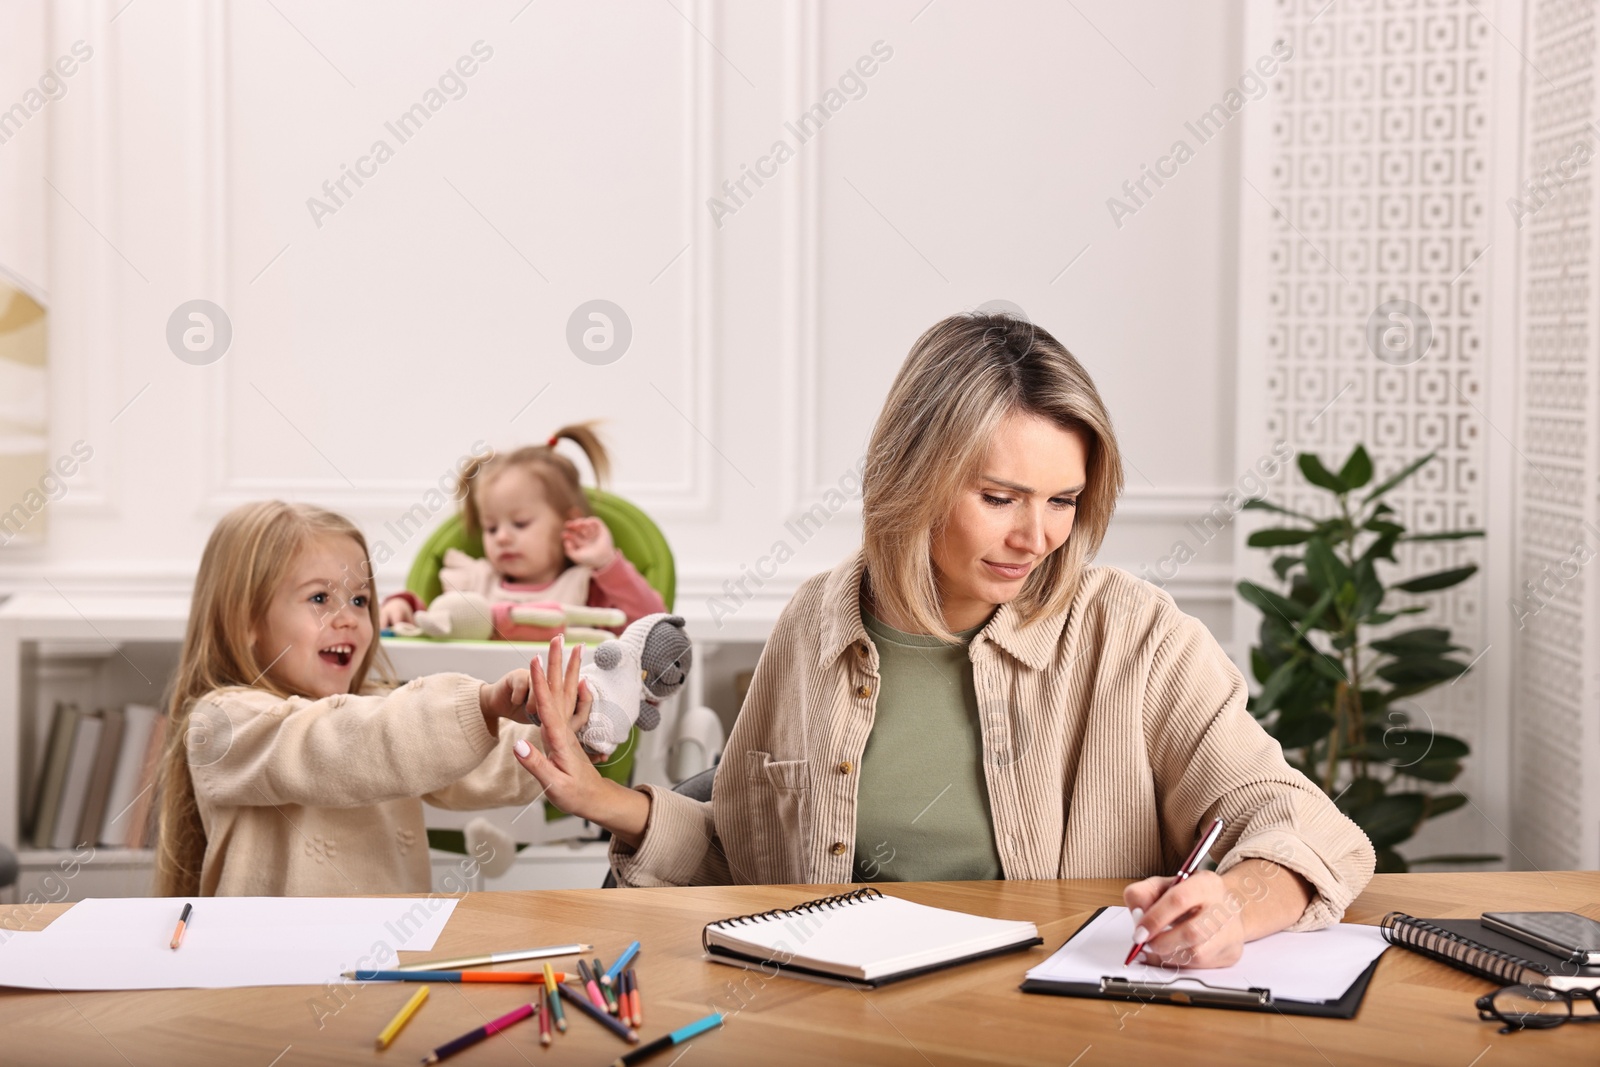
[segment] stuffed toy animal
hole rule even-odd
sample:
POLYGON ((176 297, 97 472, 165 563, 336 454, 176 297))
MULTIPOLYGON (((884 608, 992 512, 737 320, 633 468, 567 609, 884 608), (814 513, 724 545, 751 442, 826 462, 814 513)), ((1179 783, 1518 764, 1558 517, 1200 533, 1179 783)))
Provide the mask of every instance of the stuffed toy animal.
MULTIPOLYGON (((441 640, 490 640, 495 634, 495 607, 487 598, 477 593, 448 591, 438 596, 426 610, 417 612, 413 622, 396 624, 393 628, 398 637, 424 636, 441 640)), ((601 627, 623 626, 627 616, 619 609, 560 604, 552 601, 517 604, 509 609, 510 619, 520 625, 541 627, 543 633, 527 638, 546 641, 561 635, 570 643, 594 643, 614 639, 614 635, 601 627)))
POLYGON ((487 598, 474 593, 446 592, 437 597, 425 611, 417 612, 412 624, 398 624, 393 628, 399 636, 426 636, 438 639, 465 640, 488 640, 493 634, 492 608, 487 598))
POLYGON ((591 751, 610 756, 627 737, 635 721, 641 730, 654 730, 661 722, 659 703, 682 688, 692 663, 692 649, 682 617, 661 613, 643 617, 627 627, 620 639, 607 640, 594 649, 593 662, 580 671, 595 697, 586 727, 579 734, 579 740, 591 751))

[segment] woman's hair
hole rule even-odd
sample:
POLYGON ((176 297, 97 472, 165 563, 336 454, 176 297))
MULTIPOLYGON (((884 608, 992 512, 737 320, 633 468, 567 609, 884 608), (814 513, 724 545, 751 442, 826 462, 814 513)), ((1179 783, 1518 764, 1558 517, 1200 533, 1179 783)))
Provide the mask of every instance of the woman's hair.
POLYGON ((981 312, 951 316, 935 324, 916 341, 892 385, 870 439, 863 475, 863 538, 867 572, 873 601, 917 631, 955 642, 957 638, 944 625, 931 550, 960 495, 977 475, 1001 420, 1014 413, 1033 414, 1081 435, 1087 448, 1086 487, 1078 496, 1073 529, 1066 543, 1035 566, 1015 600, 1024 625, 1066 607, 1077 589, 1083 570, 1101 544, 1123 484, 1122 461, 1109 416, 1086 370, 1049 332, 1023 319, 981 312))
MULTIPOLYGON (((157 895, 197 895, 206 842, 189 771, 187 746, 190 713, 197 699, 216 690, 234 687, 265 689, 285 698, 296 695, 286 692, 267 672, 271 665, 259 657, 252 638, 304 546, 318 536, 347 536, 360 547, 365 574, 347 576, 346 596, 373 579, 367 543, 359 529, 342 516, 315 506, 269 501, 240 506, 221 518, 210 536, 198 568, 181 656, 167 703, 167 732, 159 779, 159 828, 155 869, 157 895)), ((373 666, 385 682, 391 673, 378 641, 379 613, 377 597, 367 590, 374 638, 353 676, 352 691, 361 691, 373 666)))
POLYGON ((471 463, 462 470, 456 487, 464 526, 471 536, 480 537, 482 533, 481 515, 475 491, 493 477, 511 468, 522 468, 538 481, 544 490, 546 500, 564 519, 574 513, 586 517, 592 513, 580 483, 579 471, 573 460, 555 451, 558 440, 565 438, 575 442, 584 453, 594 473, 597 485, 602 487, 610 472, 609 456, 601 440, 594 430, 595 421, 566 425, 555 432, 545 444, 524 446, 506 454, 497 453, 471 463))

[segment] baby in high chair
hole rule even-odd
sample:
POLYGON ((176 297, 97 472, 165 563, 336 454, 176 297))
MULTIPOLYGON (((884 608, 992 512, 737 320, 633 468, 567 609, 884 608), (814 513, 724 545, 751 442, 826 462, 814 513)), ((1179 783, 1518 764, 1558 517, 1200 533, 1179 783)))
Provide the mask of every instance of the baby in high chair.
MULTIPOLYGON (((607 526, 591 512, 573 461, 555 450, 563 437, 580 446, 601 485, 609 473, 609 456, 590 422, 562 427, 542 445, 523 447, 504 455, 497 453, 464 469, 458 486, 464 525, 470 535, 481 536, 486 556, 480 560, 454 549, 447 550, 440 575, 443 592, 483 598, 495 639, 542 642, 563 631, 577 637, 575 624, 592 623, 616 633, 641 617, 667 611, 663 600, 615 546, 607 526), (567 610, 540 610, 565 605, 567 610)), ((381 607, 382 626, 404 633, 427 606, 408 590, 387 598, 381 607)))

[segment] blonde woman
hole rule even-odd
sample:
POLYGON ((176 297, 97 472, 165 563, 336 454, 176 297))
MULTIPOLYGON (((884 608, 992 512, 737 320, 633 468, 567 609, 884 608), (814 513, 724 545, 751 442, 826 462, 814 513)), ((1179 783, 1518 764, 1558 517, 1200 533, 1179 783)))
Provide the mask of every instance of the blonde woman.
POLYGON ((613 830, 612 864, 622 884, 835 883, 870 880, 1124 878, 1148 961, 1219 967, 1235 962, 1248 939, 1333 924, 1372 875, 1375 853, 1363 833, 1297 770, 1246 710, 1246 682, 1202 623, 1182 613, 1166 593, 1117 568, 1088 566, 1106 531, 1124 475, 1111 420, 1086 371, 1048 332, 1018 318, 978 314, 946 318, 917 340, 891 389, 870 441, 864 476, 863 549, 801 587, 776 624, 726 748, 709 804, 646 785, 633 791, 599 777, 574 739, 565 712, 581 704, 571 673, 534 664, 532 703, 542 719, 545 753, 517 745, 518 756, 556 804, 613 830), (1213 816, 1226 820, 1215 867, 1165 892, 1176 869, 1213 816))
POLYGON ((222 518, 210 536, 198 569, 186 634, 169 704, 169 726, 162 767, 155 891, 161 895, 336 895, 428 892, 431 880, 422 802, 464 810, 532 803, 541 791, 510 757, 512 742, 539 735, 526 721, 529 672, 516 669, 491 685, 461 674, 425 675, 399 688, 371 676, 385 664, 376 636, 378 617, 366 539, 346 518, 319 508, 274 501, 243 505, 222 518))

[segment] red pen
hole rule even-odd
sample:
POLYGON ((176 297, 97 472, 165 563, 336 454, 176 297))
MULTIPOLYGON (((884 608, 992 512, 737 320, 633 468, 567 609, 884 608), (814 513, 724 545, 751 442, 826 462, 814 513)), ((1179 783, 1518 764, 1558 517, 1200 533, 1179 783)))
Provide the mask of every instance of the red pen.
MULTIPOLYGON (((1186 859, 1167 891, 1193 875, 1222 832, 1223 820, 1217 817, 1212 822, 1205 833, 1186 859)), ((1124 966, 1130 965, 1146 945, 1147 940, 1137 940, 1124 962, 1124 966)))

